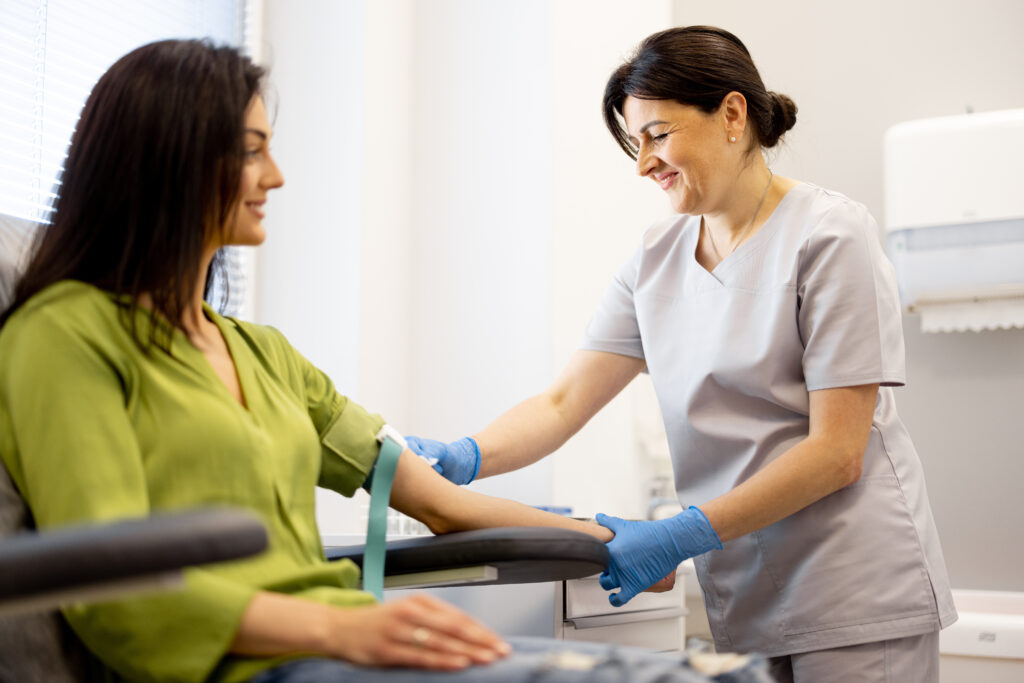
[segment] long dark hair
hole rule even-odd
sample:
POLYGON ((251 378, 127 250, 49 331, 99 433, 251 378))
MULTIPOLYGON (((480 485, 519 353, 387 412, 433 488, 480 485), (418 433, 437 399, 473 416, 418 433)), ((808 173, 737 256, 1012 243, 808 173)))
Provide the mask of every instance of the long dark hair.
POLYGON ((177 328, 197 286, 203 250, 236 207, 244 158, 244 116, 251 99, 260 92, 265 71, 235 49, 197 40, 166 40, 145 45, 120 58, 96 83, 83 108, 68 151, 51 225, 42 227, 30 261, 17 286, 11 306, 0 317, 0 326, 31 297, 56 281, 71 279, 89 283, 118 296, 124 303, 123 314, 140 346, 156 343, 166 349, 173 326, 151 324, 149 339, 140 339, 135 322, 139 296, 145 292, 152 297, 153 313, 177 328))
POLYGON ((795 125, 797 110, 795 103, 785 95, 767 91, 747 49, 737 37, 724 29, 708 26, 690 26, 669 29, 649 36, 639 45, 634 55, 612 74, 606 86, 603 102, 603 112, 606 125, 620 147, 635 160, 637 152, 621 120, 623 104, 627 96, 643 99, 665 99, 697 107, 706 113, 717 111, 727 93, 738 91, 747 99, 748 119, 752 123, 755 146, 771 148, 776 145, 783 134, 795 125))

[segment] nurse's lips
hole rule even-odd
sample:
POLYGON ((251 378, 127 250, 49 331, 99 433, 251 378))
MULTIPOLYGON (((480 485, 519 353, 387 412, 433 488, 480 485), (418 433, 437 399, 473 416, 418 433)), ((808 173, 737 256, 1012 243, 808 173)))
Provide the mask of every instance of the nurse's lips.
POLYGON ((678 173, 676 172, 666 172, 668 173, 656 174, 655 178, 662 190, 668 190, 672 185, 678 173))

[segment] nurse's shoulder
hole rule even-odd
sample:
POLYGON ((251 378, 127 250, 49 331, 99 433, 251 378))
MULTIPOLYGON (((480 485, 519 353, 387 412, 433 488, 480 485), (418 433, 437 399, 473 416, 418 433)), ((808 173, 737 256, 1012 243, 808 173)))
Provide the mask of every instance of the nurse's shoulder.
POLYGON ((865 204, 852 199, 840 192, 824 188, 808 183, 803 183, 799 212, 803 214, 802 227, 802 236, 804 241, 839 240, 862 240, 866 234, 876 238, 880 237, 877 223, 865 204))

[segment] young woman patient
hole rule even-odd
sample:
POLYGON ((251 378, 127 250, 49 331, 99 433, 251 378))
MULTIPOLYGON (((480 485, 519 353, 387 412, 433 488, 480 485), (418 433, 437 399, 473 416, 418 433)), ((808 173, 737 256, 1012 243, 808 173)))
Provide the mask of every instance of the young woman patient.
MULTIPOLYGON (((140 681, 382 680, 487 665, 488 680, 520 680, 530 675, 526 648, 510 658, 511 646, 474 619, 425 594, 381 604, 357 589, 358 567, 324 560, 314 513, 314 489, 318 484, 349 496, 365 482, 378 454, 377 433, 385 421, 346 398, 275 329, 222 317, 203 301, 216 255, 224 245, 259 245, 266 236, 261 223, 268 194, 284 180, 268 149, 272 133, 260 91, 264 72, 236 51, 194 41, 167 41, 143 46, 121 59, 98 81, 83 110, 67 158, 52 224, 42 231, 30 263, 0 324, 0 455, 41 528, 213 504, 242 507, 259 515, 269 531, 270 550, 253 559, 188 570, 184 590, 64 610, 65 618, 108 674, 140 681), (422 671, 384 671, 377 667, 412 667, 422 671)), ((455 487, 409 450, 400 456, 390 505, 424 522, 434 533, 501 525, 547 525, 574 528, 608 541, 612 532, 455 487)), ((693 676, 678 662, 636 654, 635 670, 693 676)))

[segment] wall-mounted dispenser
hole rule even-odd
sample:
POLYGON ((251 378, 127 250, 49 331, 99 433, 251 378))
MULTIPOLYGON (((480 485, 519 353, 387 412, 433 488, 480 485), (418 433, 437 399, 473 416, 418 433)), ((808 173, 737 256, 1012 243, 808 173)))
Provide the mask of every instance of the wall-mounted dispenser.
POLYGON ((1024 327, 1024 108, 906 122, 891 127, 885 135, 885 210, 888 251, 897 271, 901 301, 908 311, 921 314, 923 332, 956 331, 1024 327))

